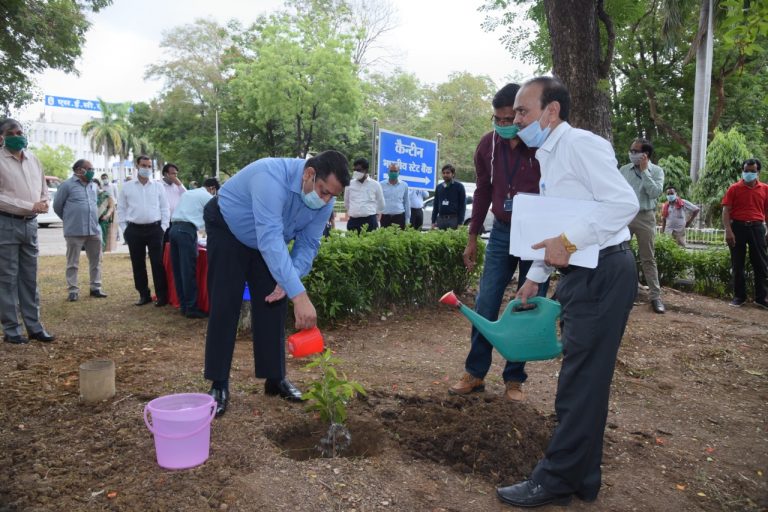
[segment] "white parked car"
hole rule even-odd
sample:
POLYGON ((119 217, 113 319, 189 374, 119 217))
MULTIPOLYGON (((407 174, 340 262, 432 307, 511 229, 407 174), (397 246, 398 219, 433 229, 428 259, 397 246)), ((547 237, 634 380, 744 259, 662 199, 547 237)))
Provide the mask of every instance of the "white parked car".
POLYGON ((48 212, 43 214, 39 214, 37 218, 38 226, 46 229, 49 225, 63 222, 61 218, 54 212, 53 207, 53 203, 57 189, 55 188, 49 188, 49 208, 48 212))
MULTIPOLYGON (((469 225, 472 214, 472 209, 473 197, 476 187, 475 183, 461 183, 464 185, 466 193, 466 208, 464 225, 469 225)), ((434 196, 425 200, 423 209, 424 213, 424 223, 421 230, 427 230, 431 229, 431 223, 433 208, 434 196)), ((483 223, 483 232, 486 233, 490 232, 494 220, 494 216, 489 207, 489 209, 483 223)))

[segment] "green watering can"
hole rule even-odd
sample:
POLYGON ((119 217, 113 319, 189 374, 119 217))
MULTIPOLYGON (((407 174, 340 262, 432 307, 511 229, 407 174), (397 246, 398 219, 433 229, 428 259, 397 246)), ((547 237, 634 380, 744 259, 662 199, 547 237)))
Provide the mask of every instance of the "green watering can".
POLYGON ((507 361, 518 362, 553 359, 562 353, 562 345, 556 335, 556 319, 560 316, 561 307, 560 303, 544 297, 531 297, 526 303, 535 306, 529 309, 521 309, 522 302, 516 299, 510 302, 498 320, 494 322, 488 320, 460 302, 452 290, 439 299, 441 303, 457 307, 470 321, 474 326, 497 350, 507 361))

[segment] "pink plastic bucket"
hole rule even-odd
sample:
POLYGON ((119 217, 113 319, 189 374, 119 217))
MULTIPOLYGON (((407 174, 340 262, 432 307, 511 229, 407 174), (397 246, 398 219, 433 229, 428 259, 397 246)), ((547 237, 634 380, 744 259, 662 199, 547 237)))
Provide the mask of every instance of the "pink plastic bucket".
POLYGON ((147 427, 154 436, 157 461, 160 466, 169 469, 184 469, 199 465, 206 461, 209 455, 210 441, 210 426, 215 414, 215 401, 211 395, 199 393, 186 393, 159 397, 149 402, 144 408, 144 420, 147 427))

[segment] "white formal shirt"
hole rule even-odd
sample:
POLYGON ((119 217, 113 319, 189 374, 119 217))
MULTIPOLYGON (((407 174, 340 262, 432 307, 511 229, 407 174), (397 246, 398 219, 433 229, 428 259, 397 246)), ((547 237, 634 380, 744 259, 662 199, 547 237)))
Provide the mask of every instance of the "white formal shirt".
POLYGON ((169 206, 163 186, 160 182, 151 180, 143 184, 137 179, 126 182, 120 190, 117 206, 118 221, 121 231, 124 231, 128 223, 143 224, 148 224, 159 221, 164 232, 168 227, 170 219, 169 206))
POLYGON ((162 178, 159 182, 163 185, 168 203, 170 214, 172 215, 183 194, 186 192, 186 188, 182 185, 178 185, 174 183, 169 184, 165 182, 162 178))
POLYGON ((344 197, 345 208, 350 217, 366 217, 382 213, 385 205, 382 189, 380 184, 369 176, 362 184, 357 180, 351 180, 350 185, 345 188, 344 197))
POLYGON ((425 190, 419 190, 411 188, 409 190, 409 194, 410 208, 412 209, 417 208, 415 209, 423 208, 424 203, 424 199, 429 198, 429 193, 425 190))
MULTIPOLYGON (((588 131, 571 127, 566 121, 557 126, 536 153, 541 169, 540 194, 552 197, 563 197, 596 201, 599 205, 588 215, 581 218, 563 219, 563 232, 571 243, 580 248, 596 244, 601 248, 609 247, 631 239, 627 226, 640 209, 635 192, 619 172, 613 149, 608 141, 588 131)), ((546 265, 543 260, 535 260, 526 278, 538 283, 545 281, 554 268, 546 265)))

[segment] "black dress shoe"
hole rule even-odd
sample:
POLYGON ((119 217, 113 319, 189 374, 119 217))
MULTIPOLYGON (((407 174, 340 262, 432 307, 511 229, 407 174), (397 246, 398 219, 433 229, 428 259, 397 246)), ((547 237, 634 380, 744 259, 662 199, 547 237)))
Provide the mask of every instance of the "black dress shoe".
POLYGON ((226 410, 228 404, 229 394, 229 390, 223 390, 215 388, 211 388, 208 394, 212 396, 216 403, 216 411, 215 415, 218 417, 224 414, 226 410))
POLYGON ((51 342, 55 340, 55 336, 50 334, 43 329, 42 331, 35 333, 29 333, 29 340, 35 340, 43 342, 51 342))
POLYGON ((278 395, 282 398, 290 401, 294 401, 298 402, 302 401, 302 392, 296 387, 286 378, 281 380, 273 379, 267 379, 265 382, 265 394, 273 396, 278 395))
POLYGON ((209 317, 208 313, 206 313, 200 310, 194 309, 190 310, 187 310, 184 314, 185 318, 197 319, 201 319, 209 317))
POLYGON ((654 312, 660 314, 664 314, 665 312, 665 307, 661 300, 659 299, 655 299, 651 300, 651 305, 654 312))
POLYGON ((21 335, 5 335, 4 337, 4 341, 8 343, 15 344, 25 344, 29 342, 29 339, 21 335))
POLYGON ((90 296, 92 297, 101 298, 105 298, 109 296, 101 290, 99 289, 97 290, 91 290, 90 292, 90 296))
POLYGON ((497 488, 497 497, 503 502, 518 507, 531 508, 551 504, 563 506, 569 504, 571 500, 571 495, 559 495, 551 493, 531 480, 527 480, 511 486, 497 488))
POLYGON ((163 307, 167 305, 169 301, 165 300, 157 300, 154 304, 155 307, 163 307))
POLYGON ((137 306, 142 306, 151 303, 152 301, 151 297, 145 296, 147 297, 140 297, 138 301, 133 304, 137 306))
POLYGON ((78 301, 79 297, 79 296, 78 292, 69 292, 68 296, 67 301, 72 302, 78 301))

